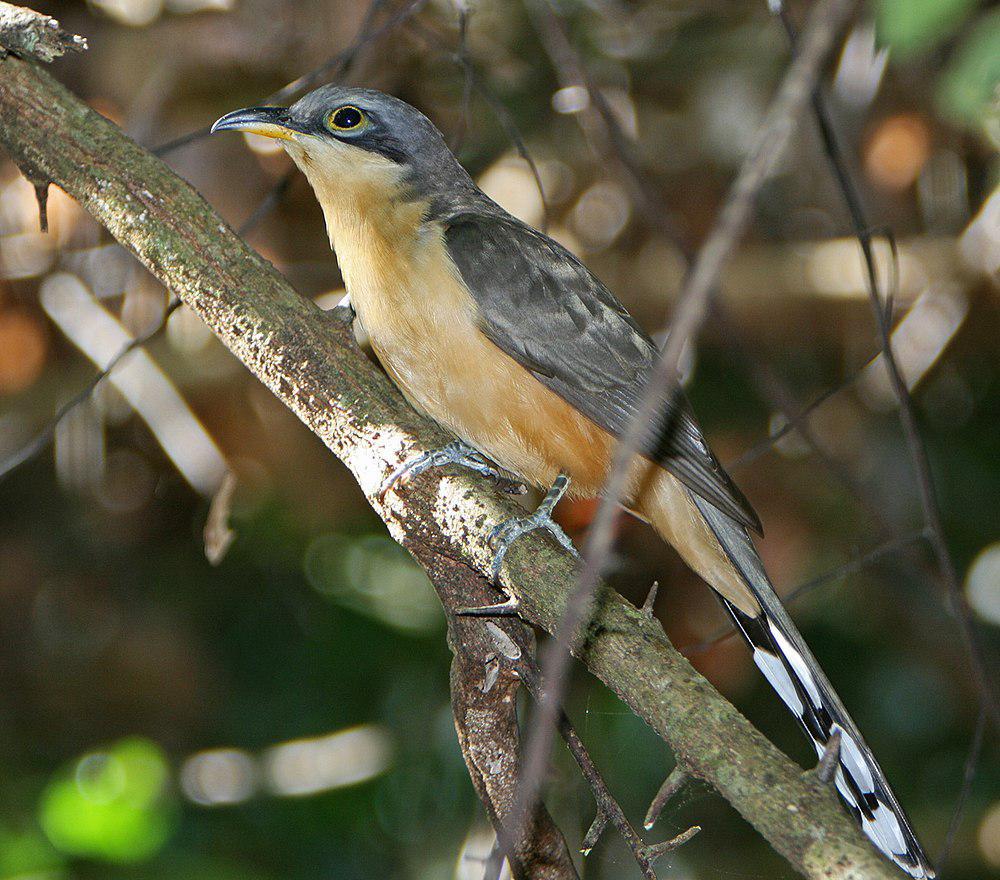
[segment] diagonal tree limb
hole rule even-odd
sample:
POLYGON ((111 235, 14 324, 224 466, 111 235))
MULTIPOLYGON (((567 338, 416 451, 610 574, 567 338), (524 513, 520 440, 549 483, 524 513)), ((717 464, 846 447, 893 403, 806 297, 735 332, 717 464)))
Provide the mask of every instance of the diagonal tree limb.
MULTIPOLYGON (((430 559, 448 560, 485 575, 493 554, 486 537, 491 527, 518 512, 511 501, 483 480, 428 471, 381 500, 377 493, 385 476, 415 452, 441 446, 450 439, 440 428, 411 410, 385 376, 357 349, 351 330, 296 294, 272 266, 248 248, 190 186, 37 67, 13 56, 0 60, 0 142, 17 162, 28 161, 75 198, 172 291, 200 315, 230 350, 345 462, 394 537, 425 565, 435 582, 443 573, 430 559)), ((663 738, 692 773, 714 787, 803 875, 826 880, 891 880, 898 873, 868 845, 829 789, 808 779, 704 680, 670 644, 659 625, 615 593, 601 587, 582 652, 587 665, 663 738)), ((572 559, 544 538, 532 535, 517 544, 509 555, 503 587, 520 598, 525 619, 553 633, 558 626, 577 577, 572 559)), ((479 596, 467 596, 463 604, 475 605, 479 596)))

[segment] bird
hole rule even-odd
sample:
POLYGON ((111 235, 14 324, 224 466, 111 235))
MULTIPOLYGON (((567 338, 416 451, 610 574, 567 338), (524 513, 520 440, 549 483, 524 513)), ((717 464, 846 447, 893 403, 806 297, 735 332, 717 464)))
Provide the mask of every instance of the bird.
MULTIPOLYGON (((477 186, 428 117, 400 99, 375 90, 330 84, 317 88, 289 107, 263 106, 239 109, 216 120, 212 132, 242 130, 278 140, 309 182, 322 209, 351 306, 382 366, 412 406, 451 432, 456 441, 403 466, 389 480, 450 462, 493 476, 508 474, 537 488, 551 487, 535 514, 504 523, 493 537, 499 548, 493 571, 497 574, 505 549, 524 532, 543 528, 571 549, 572 543, 550 516, 562 495, 598 496, 611 468, 615 445, 637 412, 659 352, 652 340, 605 285, 569 249, 505 211, 477 186)), ((756 665, 804 729, 820 758, 834 759, 833 781, 842 799, 875 847, 916 880, 936 875, 877 760, 774 591, 750 533, 762 533, 759 517, 710 449, 686 399, 678 392, 648 425, 622 503, 650 525, 717 594, 749 646, 756 665)))

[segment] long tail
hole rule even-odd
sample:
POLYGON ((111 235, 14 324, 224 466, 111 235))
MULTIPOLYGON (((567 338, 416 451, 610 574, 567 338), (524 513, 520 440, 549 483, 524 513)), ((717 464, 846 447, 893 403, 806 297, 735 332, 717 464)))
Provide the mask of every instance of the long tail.
POLYGON ((762 611, 756 616, 748 615, 727 600, 721 599, 752 649, 754 661, 785 704, 793 712, 821 757, 833 733, 840 731, 840 761, 834 777, 837 790, 863 830, 876 847, 917 880, 935 877, 935 873, 876 759, 773 590, 754 547, 745 529, 707 502, 695 497, 694 501, 727 554, 760 603, 762 611))

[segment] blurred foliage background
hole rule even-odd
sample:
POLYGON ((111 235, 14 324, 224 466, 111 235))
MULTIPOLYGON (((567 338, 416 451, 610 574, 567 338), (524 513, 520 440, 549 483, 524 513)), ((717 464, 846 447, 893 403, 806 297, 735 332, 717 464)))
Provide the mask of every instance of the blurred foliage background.
MULTIPOLYGON (((451 723, 443 617, 425 577, 387 537, 345 469, 181 307, 154 341, 57 425, 52 445, 0 481, 0 878, 420 878, 479 878, 493 838, 467 778, 451 723)), ((489 194, 535 225, 547 218, 531 173, 507 135, 519 130, 546 186, 549 231, 581 255, 653 333, 664 326, 689 250, 704 236, 790 54, 785 36, 763 2, 562 0, 569 41, 559 49, 533 5, 437 0, 360 51, 347 79, 393 92, 431 115, 489 194), (646 185, 638 188, 622 167, 573 65, 578 59, 601 90, 646 185)), ((974 0, 874 0, 853 27, 826 77, 837 125, 872 215, 899 237, 895 343, 916 399, 944 510, 948 538, 991 657, 1000 645, 1000 409, 997 278, 1000 261, 1000 12, 974 0)), ((787 591, 920 527, 919 499, 877 347, 858 251, 810 121, 804 123, 789 157, 765 188, 751 235, 726 274, 718 309, 686 366, 688 390, 712 441, 762 515, 767 535, 760 547, 779 587, 787 591), (800 431, 757 447, 819 394, 846 381, 800 431)), ((980 704, 927 547, 914 539, 797 599, 794 615, 883 763, 932 856, 941 849, 955 807, 980 704)), ((37 5, 91 41, 89 53, 56 64, 55 75, 144 144, 157 146, 264 96, 352 44, 370 7, 351 0, 96 0, 37 5)), ((9 163, 0 165, 0 461, 10 461, 127 340, 161 323, 167 295, 66 196, 52 191, 49 235, 39 233, 32 189, 9 163)), ((615 585, 635 600, 659 577, 658 612, 674 642, 784 750, 809 763, 808 746, 733 639, 702 650, 724 621, 708 590, 642 524, 622 519, 615 585)), ((697 821, 705 831, 658 867, 667 878, 777 878, 791 871, 720 799, 695 786, 671 806, 652 834, 668 836, 697 821)), ((602 688, 580 675, 569 712, 636 823, 672 762, 663 744, 602 688)), ((272 141, 201 138, 167 157, 235 226, 247 219, 292 166, 272 141)), ((343 286, 307 183, 295 174, 278 205, 248 236, 305 295, 333 305, 343 286)), ((1000 872, 1000 773, 994 736, 988 735, 944 877, 979 878, 1000 872)), ((564 755, 557 756, 547 801, 574 847, 592 818, 592 799, 564 755)), ((587 878, 638 877, 622 845, 608 834, 582 868, 587 878)), ((566 528, 581 537, 593 505, 578 502, 559 511, 566 528)), ((386 0, 374 6, 377 25, 403 6, 386 0)))

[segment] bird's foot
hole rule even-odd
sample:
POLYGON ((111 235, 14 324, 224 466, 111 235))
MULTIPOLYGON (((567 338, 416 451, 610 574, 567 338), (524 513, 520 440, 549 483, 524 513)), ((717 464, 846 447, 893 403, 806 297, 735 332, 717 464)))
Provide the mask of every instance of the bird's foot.
POLYGON ((455 441, 440 449, 425 453, 396 468, 383 483, 379 490, 379 498, 383 500, 386 495, 400 480, 405 481, 429 469, 454 464, 474 471, 495 481, 501 490, 509 494, 524 494, 527 490, 513 474, 493 464, 481 453, 462 441, 455 441))
POLYGON ((552 513, 569 486, 569 478, 564 475, 559 475, 535 512, 526 517, 506 520, 493 529, 489 536, 489 542, 496 552, 491 567, 493 582, 498 582, 500 571, 505 557, 510 548, 517 539, 526 533, 537 530, 545 530, 554 537, 557 542, 575 556, 579 556, 570 538, 552 518, 552 513))

